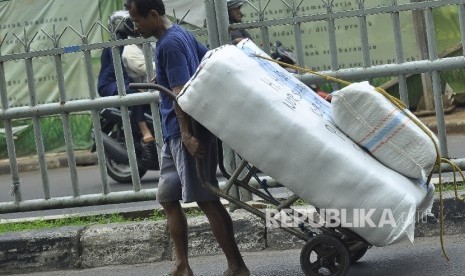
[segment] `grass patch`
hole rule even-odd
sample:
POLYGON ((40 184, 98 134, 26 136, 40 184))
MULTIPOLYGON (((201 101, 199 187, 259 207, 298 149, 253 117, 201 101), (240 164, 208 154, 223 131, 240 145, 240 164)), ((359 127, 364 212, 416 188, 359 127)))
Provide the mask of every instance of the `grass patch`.
MULTIPOLYGON (((35 230, 56 228, 68 226, 85 226, 101 224, 122 223, 127 222, 150 221, 164 220, 166 217, 162 209, 154 209, 150 216, 142 216, 136 217, 126 214, 110 214, 104 215, 82 216, 69 216, 57 219, 50 219, 44 218, 32 221, 1 223, 0 224, 0 234, 10 232, 14 232, 30 230, 35 230)), ((203 212, 196 208, 185 209, 186 216, 191 217, 203 215, 203 212)))
MULTIPOLYGON (((442 183, 442 191, 455 191, 455 186, 453 182, 445 182, 447 183, 442 183)), ((465 186, 463 182, 457 182, 457 190, 460 191, 465 191, 465 186)), ((439 186, 435 184, 436 188, 435 192, 438 193, 439 191, 439 186)))
POLYGON ((0 233, 20 231, 29 230, 33 230, 51 228, 55 228, 67 226, 82 226, 96 224, 102 224, 122 222, 125 221, 124 217, 118 214, 113 214, 109 215, 101 215, 84 217, 72 216, 62 218, 58 219, 47 219, 45 218, 33 221, 20 222, 8 223, 0 224, 0 233))

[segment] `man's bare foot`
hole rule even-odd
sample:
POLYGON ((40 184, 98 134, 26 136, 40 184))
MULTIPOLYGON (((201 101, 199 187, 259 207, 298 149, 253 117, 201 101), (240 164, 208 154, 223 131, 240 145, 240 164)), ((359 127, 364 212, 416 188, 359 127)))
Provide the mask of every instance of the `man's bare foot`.
POLYGON ((250 276, 250 274, 249 270, 245 267, 246 268, 241 268, 233 270, 231 269, 226 270, 223 275, 224 276, 250 276))
POLYGON ((172 270, 170 274, 168 275, 173 276, 194 276, 193 272, 190 267, 185 267, 183 268, 175 266, 172 270))

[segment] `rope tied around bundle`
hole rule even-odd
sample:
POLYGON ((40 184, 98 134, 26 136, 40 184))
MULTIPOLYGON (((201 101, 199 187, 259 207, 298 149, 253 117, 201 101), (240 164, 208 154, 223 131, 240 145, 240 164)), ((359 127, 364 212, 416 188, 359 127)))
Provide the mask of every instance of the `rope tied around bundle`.
MULTIPOLYGON (((449 159, 442 157, 436 140, 433 133, 415 116, 411 113, 406 111, 407 107, 401 100, 389 94, 383 89, 379 87, 375 87, 375 90, 386 98, 416 125, 432 140, 436 151, 436 159, 434 167, 428 176, 426 185, 430 184, 434 169, 437 169, 438 173, 439 199, 440 203, 439 209, 440 223, 440 238, 442 253, 448 262, 449 258, 446 252, 444 242, 444 211, 443 188, 441 169, 441 164, 444 163, 450 165, 453 171, 453 182, 456 200, 457 199, 465 202, 465 193, 459 196, 456 175, 458 172, 462 178, 462 183, 465 183, 465 177, 462 171, 454 162, 449 159)), ((319 76, 328 81, 332 81, 346 86, 352 84, 350 82, 320 73, 307 68, 282 62, 271 58, 256 54, 252 56, 276 63, 282 66, 292 68, 302 72, 308 73, 319 76)))

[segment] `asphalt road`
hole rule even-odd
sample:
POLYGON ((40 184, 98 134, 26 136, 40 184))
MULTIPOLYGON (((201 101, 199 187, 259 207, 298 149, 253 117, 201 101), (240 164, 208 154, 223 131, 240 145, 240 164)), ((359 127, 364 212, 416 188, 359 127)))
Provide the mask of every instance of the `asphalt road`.
POLYGON ((460 158, 465 158, 465 135, 449 135, 448 138, 448 149, 450 157, 455 159, 460 158))
MULTIPOLYGON (((350 268, 348 276, 386 276, 390 275, 403 276, 427 276, 431 275, 452 276, 463 276, 465 269, 465 259, 463 255, 465 251, 465 234, 453 236, 445 236, 446 249, 450 259, 449 263, 442 255, 438 237, 417 238, 413 244, 406 242, 380 248, 372 247, 361 260, 350 268)), ((304 275, 300 268, 299 258, 300 249, 295 250, 248 252, 243 253, 245 261, 254 276, 295 276, 304 275)), ((165 261, 156 263, 103 267, 83 270, 61 271, 26 274, 20 275, 49 276, 128 276, 150 275, 159 276, 168 273, 173 262, 165 261)), ((196 276, 212 276, 221 275, 226 265, 224 255, 191 258, 191 265, 196 276)))
MULTIPOLYGON (((54 215, 100 212, 104 211, 111 212, 118 210, 132 210, 153 208, 160 205, 154 200, 152 201, 136 202, 117 204, 59 209, 1 214, 0 219, 39 217, 54 215)), ((78 167, 78 176, 81 195, 92 194, 98 194, 103 192, 100 182, 100 172, 98 166, 90 166, 86 167, 78 167)), ((54 197, 73 196, 73 193, 70 180, 70 174, 68 168, 60 168, 58 169, 48 170, 50 186, 51 196, 54 197)), ((39 171, 28 172, 20 173, 21 183, 21 192, 24 200, 43 198, 42 182, 39 171)), ((14 201, 14 197, 10 195, 9 191, 11 179, 11 175, 0 175, 0 202, 14 201)), ((142 189, 147 189, 156 188, 159 175, 158 171, 149 171, 141 180, 142 189)), ((111 192, 132 190, 132 185, 119 183, 109 179, 109 184, 111 192)))

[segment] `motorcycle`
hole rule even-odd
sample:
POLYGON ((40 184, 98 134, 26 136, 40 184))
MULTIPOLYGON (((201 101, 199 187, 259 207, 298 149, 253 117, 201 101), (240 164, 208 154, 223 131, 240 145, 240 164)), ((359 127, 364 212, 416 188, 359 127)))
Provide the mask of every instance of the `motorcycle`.
MULTIPOLYGON (((129 164, 129 160, 127 152, 121 112, 118 108, 105 108, 100 113, 101 132, 106 160, 106 166, 108 175, 114 180, 120 183, 126 183, 131 182, 132 178, 129 164)), ((149 170, 159 170, 159 165, 158 158, 154 158, 148 162, 142 160, 142 135, 139 128, 136 123, 131 122, 131 126, 134 143, 135 151, 138 167, 139 177, 143 177, 149 170)), ((153 134, 153 120, 151 115, 145 114, 146 121, 153 134)), ((93 135, 94 145, 90 151, 96 152, 95 139, 95 135, 93 135)))
MULTIPOLYGON (((297 60, 292 51, 288 48, 282 45, 283 44, 279 41, 274 42, 276 43, 270 45, 271 47, 271 51, 270 56, 275 60, 291 65, 295 65, 297 64, 297 60)), ((280 65, 287 70, 292 73, 298 73, 297 70, 291 67, 287 67, 284 65, 280 65)))

